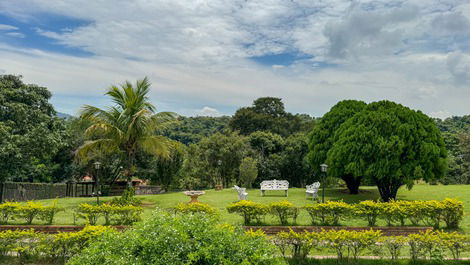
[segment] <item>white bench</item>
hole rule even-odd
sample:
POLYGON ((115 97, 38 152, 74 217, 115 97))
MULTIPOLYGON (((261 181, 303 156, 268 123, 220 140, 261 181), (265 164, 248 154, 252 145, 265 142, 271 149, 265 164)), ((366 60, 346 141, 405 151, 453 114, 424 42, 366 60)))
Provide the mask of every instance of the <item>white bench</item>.
POLYGON ((266 180, 262 181, 260 185, 261 195, 264 196, 266 190, 283 190, 285 191, 285 195, 287 198, 288 194, 289 182, 285 180, 277 180, 273 179, 275 180, 266 180))
POLYGON ((246 200, 247 198, 248 193, 246 192, 246 188, 241 188, 236 185, 235 184, 234 188, 237 192, 238 194, 239 200, 246 200))
POLYGON ((316 182, 311 185, 307 185, 306 188, 306 195, 307 197, 311 196, 313 201, 318 195, 318 191, 320 186, 320 182, 316 182))

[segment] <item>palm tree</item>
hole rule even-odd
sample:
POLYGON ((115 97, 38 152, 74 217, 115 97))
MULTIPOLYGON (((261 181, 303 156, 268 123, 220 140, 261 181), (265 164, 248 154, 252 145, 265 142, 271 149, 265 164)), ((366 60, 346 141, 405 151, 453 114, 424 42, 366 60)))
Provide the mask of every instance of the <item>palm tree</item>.
POLYGON ((172 145, 172 141, 164 136, 155 135, 156 130, 176 118, 176 114, 167 112, 155 113, 156 107, 150 103, 147 95, 149 91, 150 83, 146 76, 144 79, 136 81, 135 86, 128 81, 119 86, 111 86, 105 95, 110 96, 115 105, 104 110, 90 105, 86 105, 82 108, 80 117, 85 120, 89 121, 91 125, 84 131, 88 141, 78 148, 76 153, 77 157, 80 161, 85 163, 98 154, 100 155, 113 153, 118 154, 123 164, 124 174, 129 184, 135 171, 136 152, 141 151, 165 158, 169 156, 172 145))

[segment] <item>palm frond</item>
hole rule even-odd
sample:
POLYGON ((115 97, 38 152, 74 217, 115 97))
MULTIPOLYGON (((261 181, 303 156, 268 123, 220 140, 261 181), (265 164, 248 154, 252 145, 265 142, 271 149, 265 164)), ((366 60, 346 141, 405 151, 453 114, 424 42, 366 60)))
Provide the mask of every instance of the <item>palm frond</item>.
POLYGON ((158 156, 166 159, 170 158, 171 150, 173 148, 171 140, 163 136, 153 135, 151 136, 145 137, 141 139, 138 143, 138 145, 144 152, 158 156))
POLYGON ((87 162, 96 155, 105 153, 110 153, 114 152, 119 151, 119 148, 113 140, 109 139, 97 139, 99 140, 87 141, 82 145, 79 147, 75 153, 75 156, 78 161, 82 163, 86 163, 87 162))

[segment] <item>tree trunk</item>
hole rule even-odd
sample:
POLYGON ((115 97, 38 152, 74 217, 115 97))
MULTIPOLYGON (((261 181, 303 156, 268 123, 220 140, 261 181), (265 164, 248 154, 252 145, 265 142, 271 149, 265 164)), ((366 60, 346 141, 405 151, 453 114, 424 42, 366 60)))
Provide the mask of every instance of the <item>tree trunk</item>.
POLYGON ((355 177, 351 175, 347 175, 342 177, 346 184, 350 194, 358 194, 359 192, 359 188, 362 177, 355 177))
POLYGON ((395 183, 391 182, 393 183, 377 183, 377 186, 383 202, 388 202, 393 199, 393 200, 397 198, 396 197, 398 190, 403 184, 399 183, 395 183))

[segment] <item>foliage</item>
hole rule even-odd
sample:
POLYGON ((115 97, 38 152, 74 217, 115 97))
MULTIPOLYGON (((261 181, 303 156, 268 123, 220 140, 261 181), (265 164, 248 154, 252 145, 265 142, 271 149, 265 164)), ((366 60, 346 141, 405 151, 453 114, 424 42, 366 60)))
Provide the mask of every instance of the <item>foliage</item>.
POLYGON ((293 223, 295 223, 299 213, 299 208, 295 207, 291 202, 284 200, 285 201, 274 202, 270 204, 269 205, 270 212, 279 219, 281 225, 287 225, 288 223, 288 219, 291 218, 293 219, 293 223))
MULTIPOLYGON (((365 102, 354 100, 345 100, 339 102, 326 113, 320 120, 309 136, 309 148, 308 159, 315 173, 320 174, 320 165, 327 161, 327 154, 332 147, 335 141, 335 134, 342 124, 354 115, 363 110, 366 106, 365 102)), ((351 194, 357 194, 362 175, 354 175, 349 173, 349 174, 341 174, 337 175, 342 178, 346 183, 351 194)))
POLYGON ((253 222, 260 223, 269 210, 269 207, 263 204, 250 201, 246 200, 242 200, 237 202, 232 203, 227 207, 228 213, 237 213, 243 217, 244 221, 244 225, 249 225, 253 223, 253 222))
POLYGON ((387 236, 389 237, 384 237, 380 238, 379 243, 383 245, 386 249, 390 255, 392 260, 398 260, 399 257, 402 249, 408 244, 408 238, 403 236, 387 236))
POLYGON ((105 221, 105 225, 108 225, 112 223, 119 224, 129 225, 141 220, 140 216, 142 212, 142 208, 137 206, 129 205, 114 205, 106 203, 99 205, 92 205, 84 203, 79 205, 77 212, 78 218, 85 220, 87 224, 92 225, 96 225, 100 217, 103 217, 105 221))
POLYGON ((49 239, 45 251, 46 254, 54 258, 67 259, 79 253, 93 241, 100 237, 106 233, 114 233, 117 231, 111 227, 101 226, 85 226, 81 231, 75 232, 71 232, 59 233, 53 237, 53 240, 49 239))
POLYGON ((310 204, 303 207, 308 213, 311 218, 313 224, 331 225, 336 226, 340 224, 340 220, 345 219, 351 215, 353 208, 353 206, 341 201, 327 201, 329 202, 314 204, 310 204))
POLYGON ((5 256, 12 252, 16 253, 19 258, 25 259, 29 258, 33 256, 39 256, 40 252, 43 247, 40 243, 42 238, 46 237, 45 236, 32 230, 18 230, 14 231, 10 230, 0 231, 0 255, 5 256))
POLYGON ((47 88, 32 84, 25 84, 21 81, 22 76, 4 75, 0 75, 0 182, 7 180, 37 182, 48 182, 53 180, 52 177, 59 164, 54 161, 55 156, 58 152, 65 144, 67 137, 63 120, 56 117, 54 107, 48 102, 52 95, 47 88))
POLYGON ((190 117, 185 117, 179 116, 177 121, 169 124, 164 128, 160 129, 158 132, 163 135, 171 139, 182 143, 188 145, 197 143, 204 138, 212 135, 216 133, 223 133, 228 127, 230 117, 226 116, 218 117, 206 117, 202 116, 190 117))
POLYGON ((213 208, 207 204, 198 202, 194 203, 181 203, 170 209, 176 213, 188 214, 191 213, 191 214, 202 213, 210 215, 217 215, 217 210, 213 208))
POLYGON ((136 265, 145 264, 258 264, 278 264, 273 256, 274 251, 267 240, 263 237, 254 237, 246 234, 241 230, 217 225, 208 215, 172 215, 157 210, 152 217, 143 223, 137 225, 132 228, 121 233, 113 234, 106 234, 96 242, 92 243, 80 254, 69 261, 69 265, 82 264, 116 264, 131 263, 136 265))
POLYGON ((286 137, 291 134, 301 131, 309 131, 313 126, 314 120, 307 115, 294 115, 285 111, 284 104, 280 98, 268 97, 264 97, 254 100, 252 107, 246 107, 238 109, 230 121, 230 128, 235 131, 239 131, 243 135, 248 135, 257 131, 262 131, 271 132, 286 137))
POLYGON ((386 204, 379 203, 369 200, 364 200, 366 201, 362 201, 354 206, 354 213, 359 216, 364 217, 366 217, 369 226, 375 226, 377 221, 377 219, 384 211, 386 204))
POLYGON ((463 202, 453 199, 446 199, 441 202, 442 204, 442 220, 447 224, 445 225, 449 228, 455 228, 459 227, 459 224, 461 220, 462 222, 464 211, 463 202))
POLYGON ((45 223, 49 225, 53 223, 55 215, 59 212, 64 211, 64 209, 57 206, 57 200, 55 200, 52 205, 48 206, 43 206, 38 215, 38 219, 41 220, 45 221, 45 223))
POLYGON ((240 181, 244 187, 251 188, 253 183, 256 179, 258 175, 257 160, 250 157, 246 157, 242 159, 242 160, 239 167, 240 181))
POLYGON ((192 145, 188 148, 187 159, 183 167, 183 171, 185 175, 183 179, 184 183, 185 188, 199 188, 197 187, 188 187, 198 183, 204 185, 201 187, 213 186, 220 183, 226 187, 234 183, 238 183, 239 173, 239 168, 242 160, 250 151, 246 137, 241 136, 232 132, 227 134, 217 133, 207 138, 202 139, 197 145, 192 145))
POLYGON ((426 258, 426 255, 430 259, 443 259, 443 247, 442 242, 439 236, 434 232, 429 230, 425 232, 417 234, 412 234, 408 236, 408 243, 410 251, 410 256, 413 261, 422 257, 426 258))
POLYGON ((84 106, 81 112, 81 118, 90 121, 91 125, 86 129, 85 133, 89 140, 77 149, 77 155, 80 160, 84 162, 94 159, 98 156, 105 154, 115 153, 120 154, 120 160, 123 161, 125 170, 124 174, 129 182, 130 181, 136 169, 135 162, 137 151, 142 151, 157 156, 169 158, 170 140, 163 136, 155 135, 156 130, 175 118, 175 114, 166 112, 159 113, 155 114, 155 108, 149 101, 148 94, 150 87, 150 82, 145 78, 136 82, 134 87, 128 80, 119 87, 115 86, 111 86, 106 94, 110 96, 115 105, 107 110, 100 109, 96 107, 88 105, 84 106))
POLYGON ((7 202, 0 204, 0 224, 7 224, 9 220, 13 217, 20 205, 18 202, 7 202))
POLYGON ((404 185, 411 188, 415 180, 435 181, 444 176, 446 168, 447 154, 444 142, 440 133, 433 120, 421 112, 412 110, 399 104, 388 101, 379 101, 367 105, 364 109, 345 121, 335 133, 335 141, 328 152, 327 164, 329 164, 329 175, 339 177, 350 174, 354 176, 362 176, 373 181, 377 186, 383 201, 388 201, 395 198, 399 188, 404 185))
POLYGON ((307 233, 309 232, 302 233, 298 233, 290 229, 288 233, 283 231, 277 234, 273 242, 279 249, 283 257, 287 258, 289 254, 295 259, 299 259, 301 260, 305 259, 310 252, 314 247, 318 247, 322 241, 319 233, 307 233))
POLYGON ((136 197, 135 194, 135 189, 132 187, 127 187, 121 195, 120 197, 116 197, 111 200, 110 204, 114 205, 118 205, 122 206, 129 205, 137 206, 141 205, 142 201, 142 199, 136 197))
POLYGON ((17 215, 25 220, 26 224, 32 224, 33 220, 40 214, 44 207, 41 203, 36 202, 32 201, 28 201, 26 205, 20 205, 17 209, 17 215))

